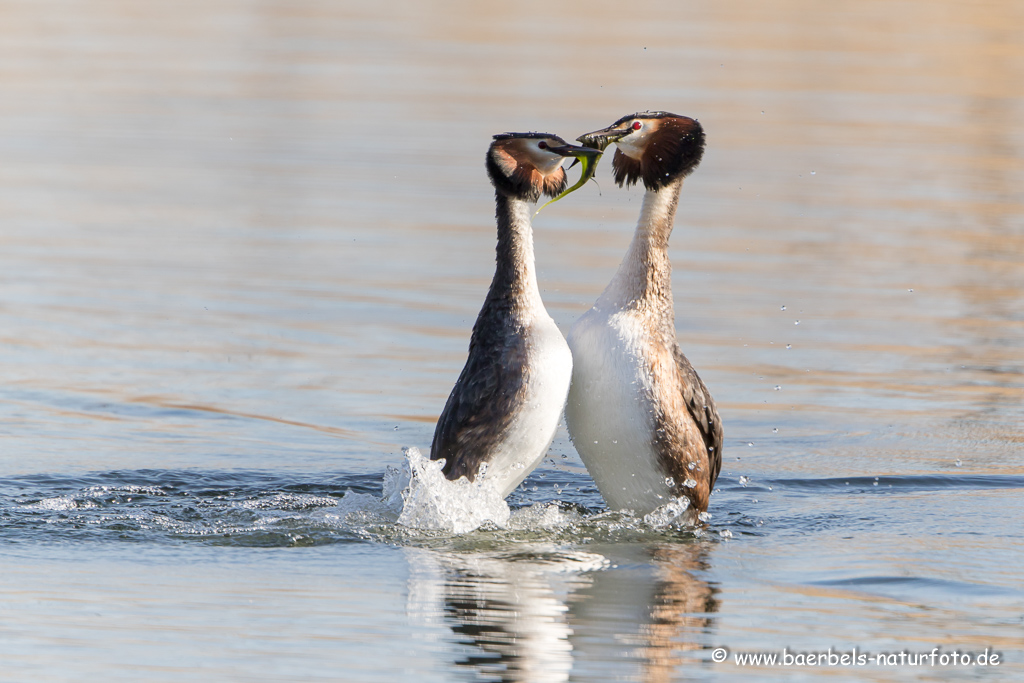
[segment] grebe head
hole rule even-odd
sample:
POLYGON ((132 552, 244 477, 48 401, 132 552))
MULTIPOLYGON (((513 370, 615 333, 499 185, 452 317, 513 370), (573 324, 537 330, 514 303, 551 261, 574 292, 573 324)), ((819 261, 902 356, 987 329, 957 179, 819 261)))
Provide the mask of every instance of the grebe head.
POLYGON ((544 133, 503 133, 495 136, 487 154, 487 170, 492 182, 497 190, 511 197, 535 203, 543 193, 554 198, 567 186, 567 178, 561 162, 567 157, 596 156, 602 154, 600 150, 568 144, 565 140, 555 135, 544 133))
POLYGON ((612 162, 616 184, 629 186, 641 179, 648 190, 656 190, 692 172, 700 162, 704 151, 705 139, 703 128, 697 120, 661 111, 648 111, 625 116, 606 128, 580 136, 578 140, 584 144, 602 149, 613 142, 618 146, 612 162))

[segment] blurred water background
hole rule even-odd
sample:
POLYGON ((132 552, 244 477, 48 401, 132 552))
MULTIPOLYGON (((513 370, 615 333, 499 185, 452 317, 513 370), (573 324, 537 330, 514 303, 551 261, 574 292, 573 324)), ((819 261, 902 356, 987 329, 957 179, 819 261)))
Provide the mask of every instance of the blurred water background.
MULTIPOLYGON (((251 1, 2 0, 0 24, 0 681, 435 681, 930 680, 1018 680, 1024 676, 1024 504, 1024 4, 1010 0, 551 3, 251 1), (492 133, 535 129, 571 138, 644 108, 699 117, 709 136, 706 158, 685 186, 671 249, 679 339, 717 400, 726 428, 725 464, 704 531, 650 528, 606 511, 563 429, 543 464, 512 497, 513 525, 455 537, 418 533, 381 522, 353 502, 380 495, 384 469, 401 463, 403 446, 429 447, 434 422, 464 361, 469 333, 493 270, 493 196, 482 163, 492 133), (741 667, 733 652, 849 650, 866 652, 999 651, 1001 666, 741 667)), ((597 181, 534 219, 539 276, 547 307, 564 332, 604 289, 630 238, 642 194, 615 188, 606 161, 597 181)))

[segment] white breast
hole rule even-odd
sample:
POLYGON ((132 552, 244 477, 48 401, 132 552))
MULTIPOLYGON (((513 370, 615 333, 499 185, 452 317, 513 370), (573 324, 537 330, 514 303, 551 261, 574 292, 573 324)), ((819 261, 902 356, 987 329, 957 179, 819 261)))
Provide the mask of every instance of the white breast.
POLYGON ((572 374, 572 356, 566 341, 549 315, 541 309, 535 316, 528 333, 528 371, 524 400, 515 408, 515 415, 505 438, 495 451, 488 466, 488 476, 501 477, 505 497, 542 461, 554 437, 568 392, 572 374))
POLYGON ((603 497, 612 509, 630 509, 640 514, 645 514, 671 501, 671 494, 653 446, 654 427, 651 374, 643 353, 650 341, 638 315, 632 311, 616 309, 606 313, 595 307, 582 316, 571 329, 568 339, 574 362, 572 383, 565 411, 567 425, 574 444, 603 497))

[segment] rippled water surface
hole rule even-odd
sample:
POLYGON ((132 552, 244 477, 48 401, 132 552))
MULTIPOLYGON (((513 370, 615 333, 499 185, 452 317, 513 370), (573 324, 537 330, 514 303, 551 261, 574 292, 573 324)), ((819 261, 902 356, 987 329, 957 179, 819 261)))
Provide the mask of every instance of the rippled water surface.
MULTIPOLYGON (((104 0, 50 4, 10 0, 0 10, 0 681, 335 681, 1018 680, 1024 676, 1024 125, 1024 8, 1017 2, 656 2, 625 5, 582 3, 132 2, 104 0), (385 469, 403 463, 403 446, 429 447, 434 422, 464 361, 469 332, 493 269, 493 196, 481 162, 492 133, 544 129, 569 139, 648 107, 696 116, 708 132, 706 159, 685 186, 671 248, 679 339, 718 401, 726 429, 725 464, 706 528, 659 527, 606 509, 563 429, 545 461, 510 498, 510 523, 455 536, 397 526, 380 508, 385 469), (998 651, 1000 666, 740 666, 734 653, 998 651)), ((629 241, 641 194, 616 188, 603 165, 594 183, 535 218, 539 279, 550 313, 565 331, 604 288, 629 241)))

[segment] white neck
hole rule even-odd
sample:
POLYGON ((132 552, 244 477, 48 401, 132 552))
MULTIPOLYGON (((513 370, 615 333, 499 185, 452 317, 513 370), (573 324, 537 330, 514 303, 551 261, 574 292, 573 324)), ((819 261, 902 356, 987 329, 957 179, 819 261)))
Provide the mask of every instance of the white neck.
POLYGON ((630 245, 616 273, 595 306, 601 310, 619 309, 651 304, 656 302, 667 303, 671 311, 671 266, 667 254, 668 239, 672 231, 682 178, 658 190, 647 190, 644 196, 641 213, 630 245))

